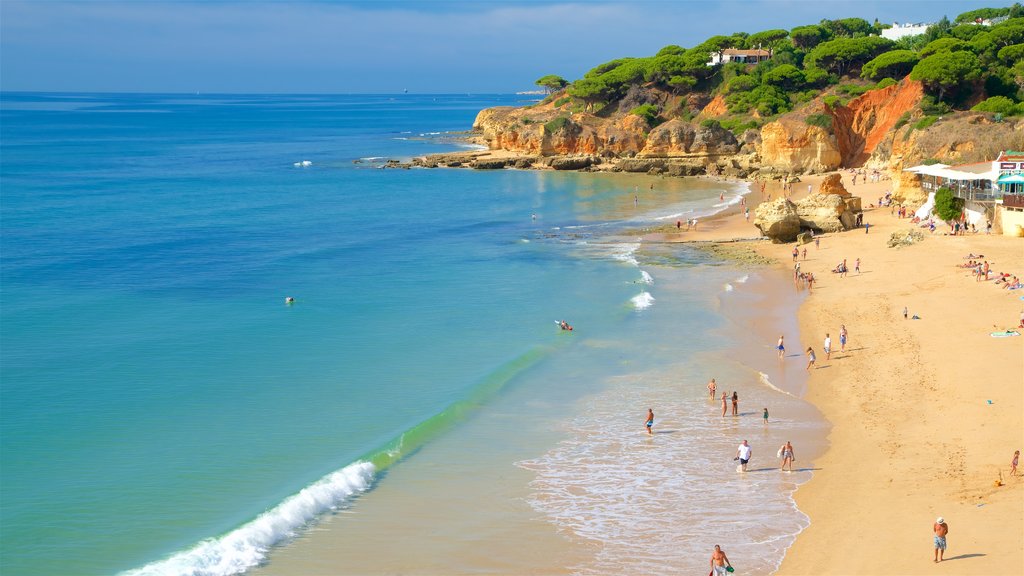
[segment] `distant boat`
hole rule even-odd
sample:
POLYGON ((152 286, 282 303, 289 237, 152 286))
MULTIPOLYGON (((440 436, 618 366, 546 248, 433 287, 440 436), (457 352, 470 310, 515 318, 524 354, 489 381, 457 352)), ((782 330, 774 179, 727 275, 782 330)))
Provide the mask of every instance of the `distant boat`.
POLYGON ((403 93, 407 94, 408 93, 408 89, 404 89, 403 93))
POLYGON ((304 160, 299 162, 295 162, 293 165, 296 167, 308 167, 312 165, 312 162, 308 160, 304 160))

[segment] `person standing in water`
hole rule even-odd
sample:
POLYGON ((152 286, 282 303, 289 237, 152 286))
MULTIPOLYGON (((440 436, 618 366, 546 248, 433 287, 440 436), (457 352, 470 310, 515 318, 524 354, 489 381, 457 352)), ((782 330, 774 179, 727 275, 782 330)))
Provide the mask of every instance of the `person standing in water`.
POLYGON ((709 395, 712 400, 716 397, 716 381, 713 377, 708 384, 707 387, 709 391, 709 395))
POLYGON ((747 471, 747 465, 752 455, 752 449, 748 444, 747 440, 743 440, 741 444, 738 446, 736 459, 738 459, 740 463, 740 471, 745 472, 747 471))
POLYGON ((794 460, 794 453, 792 445, 790 441, 787 441, 786 444, 781 447, 780 450, 782 454, 783 461, 780 470, 785 470, 788 463, 790 473, 792 470, 792 464, 794 460))
POLYGON ((726 392, 723 392, 721 399, 722 405, 722 414, 723 418, 726 415, 727 411, 728 398, 726 392))
POLYGON ((731 567, 731 563, 722 549, 721 551, 720 545, 715 545, 713 554, 711 555, 710 565, 713 575, 708 576, 727 576, 728 572, 726 566, 731 567))
POLYGON ((645 423, 646 430, 648 435, 653 435, 652 429, 654 421, 654 417, 653 410, 649 408, 645 423))
POLYGON ((768 425, 769 412, 766 406, 763 410, 763 418, 764 424, 768 425))
POLYGON ((785 349, 784 344, 784 335, 780 335, 777 344, 778 356, 781 360, 784 356, 785 349))
POLYGON ((732 402, 732 416, 738 416, 738 395, 736 391, 734 391, 731 398, 732 402))

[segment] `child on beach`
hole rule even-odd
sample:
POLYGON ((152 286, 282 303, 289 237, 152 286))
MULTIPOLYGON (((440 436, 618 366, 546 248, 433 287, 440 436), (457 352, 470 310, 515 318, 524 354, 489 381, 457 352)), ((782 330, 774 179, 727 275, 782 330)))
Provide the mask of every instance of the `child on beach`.
POLYGON ((1012 459, 1011 464, 1010 476, 1017 476, 1017 468, 1019 461, 1020 450, 1016 450, 1012 459))
POLYGON ((766 406, 763 410, 763 418, 764 424, 768 424, 769 412, 766 406))
POLYGON ((808 372, 813 367, 816 361, 816 357, 812 347, 808 347, 806 352, 808 359, 808 363, 806 369, 808 372))

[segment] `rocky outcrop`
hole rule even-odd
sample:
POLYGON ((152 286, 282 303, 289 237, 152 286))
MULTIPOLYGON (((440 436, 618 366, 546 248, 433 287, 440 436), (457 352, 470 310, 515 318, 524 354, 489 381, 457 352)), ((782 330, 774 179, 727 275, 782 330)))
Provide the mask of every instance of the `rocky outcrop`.
POLYGON ((835 138, 821 127, 809 125, 800 119, 784 117, 764 125, 761 130, 761 143, 757 150, 763 166, 790 173, 814 173, 830 171, 842 166, 842 157, 835 138))
POLYGON ((565 156, 563 157, 553 157, 546 160, 547 165, 556 170, 578 170, 589 167, 600 162, 598 159, 590 156, 565 156))
POLYGON ((801 224, 795 204, 787 199, 781 198, 759 204, 755 210, 754 224, 761 232, 765 236, 769 238, 775 243, 790 242, 794 240, 800 232, 801 224))
POLYGON ((842 182, 841 174, 835 173, 826 176, 821 183, 819 187, 819 193, 827 195, 837 195, 843 197, 850 197, 851 195, 845 188, 842 182))
POLYGON ((796 241, 802 230, 814 230, 818 232, 837 232, 854 228, 856 213, 860 208, 859 198, 855 197, 844 198, 837 194, 822 194, 814 193, 795 203, 787 199, 780 198, 773 201, 761 203, 755 210, 754 224, 764 235, 777 243, 796 241))
POLYGON ((834 194, 811 194, 796 203, 796 213, 799 218, 801 227, 823 232, 837 232, 849 229, 854 227, 855 217, 852 211, 848 210, 846 202, 841 196, 834 194))
POLYGON ((644 157, 674 157, 731 155, 739 152, 740 146, 733 133, 718 126, 697 126, 679 119, 674 119, 651 130, 642 149, 637 156, 644 157))

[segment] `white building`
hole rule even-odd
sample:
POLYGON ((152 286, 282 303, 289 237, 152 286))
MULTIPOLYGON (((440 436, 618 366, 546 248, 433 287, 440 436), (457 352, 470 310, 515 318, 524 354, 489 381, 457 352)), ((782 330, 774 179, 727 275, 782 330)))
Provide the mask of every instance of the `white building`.
POLYGON ((747 64, 755 64, 762 61, 771 60, 773 51, 760 49, 724 49, 721 53, 715 52, 711 53, 711 58, 707 65, 714 66, 725 63, 732 62, 747 64))
POLYGON ((899 24, 897 21, 892 27, 881 30, 881 36, 894 41, 904 37, 920 35, 925 33, 930 26, 934 25, 934 23, 911 23, 899 24))

